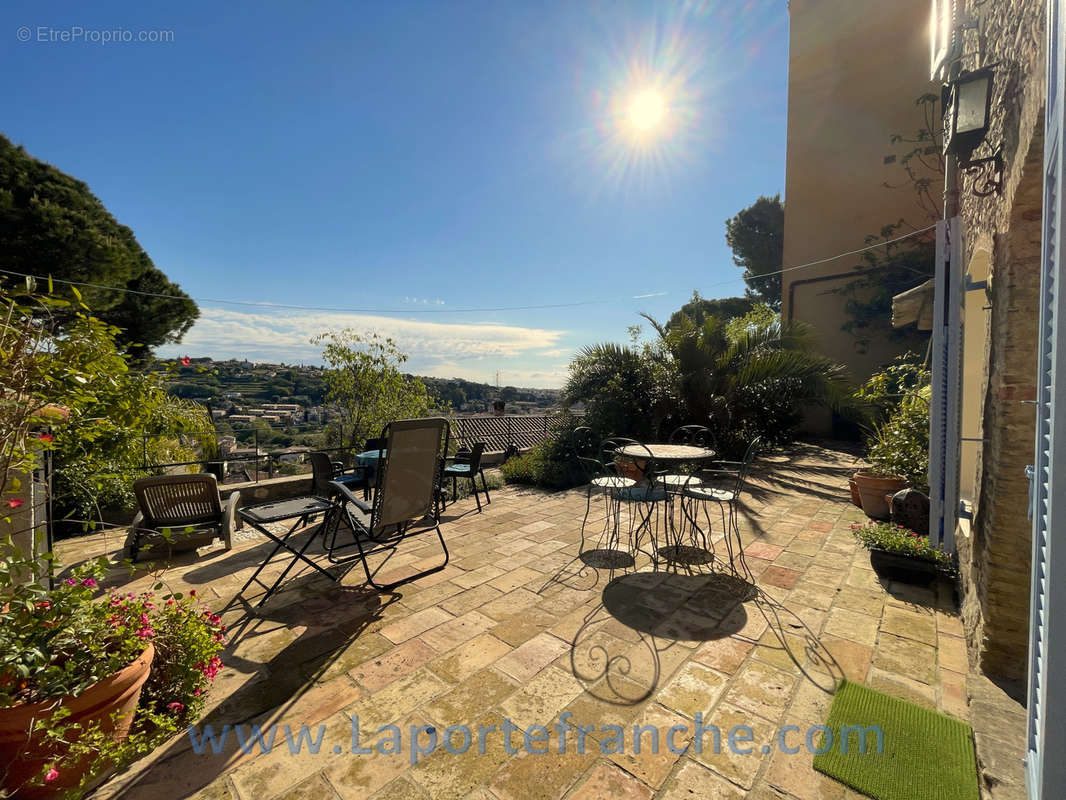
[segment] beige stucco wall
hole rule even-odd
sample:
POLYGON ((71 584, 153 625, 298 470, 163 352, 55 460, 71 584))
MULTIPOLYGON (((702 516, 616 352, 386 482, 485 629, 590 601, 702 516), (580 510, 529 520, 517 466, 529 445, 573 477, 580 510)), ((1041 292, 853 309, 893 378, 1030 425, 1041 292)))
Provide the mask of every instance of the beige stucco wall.
MULTIPOLYGON (((914 101, 924 93, 939 91, 929 82, 928 0, 792 0, 790 7, 790 49, 784 249, 784 265, 795 265, 863 247, 867 236, 878 233, 884 225, 904 219, 917 228, 932 223, 909 188, 888 189, 884 183, 900 184, 906 180, 899 164, 884 164, 886 155, 904 152, 890 141, 891 134, 913 135, 922 125, 922 115, 914 101)), ((792 285, 798 281, 850 272, 861 262, 855 255, 783 275, 783 317, 808 322, 817 328, 824 353, 848 366, 857 380, 862 380, 901 350, 886 340, 875 341, 863 352, 852 335, 840 329, 847 320, 842 297, 831 292, 848 282, 847 278, 792 285)))

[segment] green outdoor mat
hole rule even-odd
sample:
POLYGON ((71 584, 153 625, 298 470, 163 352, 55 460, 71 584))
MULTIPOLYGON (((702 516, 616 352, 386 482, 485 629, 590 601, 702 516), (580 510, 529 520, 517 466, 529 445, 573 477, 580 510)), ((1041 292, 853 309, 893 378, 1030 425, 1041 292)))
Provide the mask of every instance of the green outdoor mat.
POLYGON ((826 725, 829 732, 823 738, 819 750, 829 746, 826 752, 815 756, 813 763, 815 769, 876 800, 980 800, 972 728, 962 721, 844 680, 836 692, 826 725), (857 730, 842 731, 842 726, 878 726, 882 732, 883 751, 878 755, 877 734, 866 729, 865 737, 857 730), (866 753, 860 752, 860 738, 866 738, 866 753), (832 743, 826 740, 831 733, 832 743))

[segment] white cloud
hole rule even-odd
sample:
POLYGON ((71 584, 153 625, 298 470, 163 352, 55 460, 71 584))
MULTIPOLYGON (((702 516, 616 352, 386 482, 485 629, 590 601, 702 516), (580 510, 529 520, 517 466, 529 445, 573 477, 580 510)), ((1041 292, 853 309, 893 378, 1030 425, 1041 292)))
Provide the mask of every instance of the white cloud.
POLYGON ((254 361, 298 363, 321 363, 321 346, 309 344, 312 336, 330 330, 350 328, 358 332, 371 332, 390 337, 410 357, 404 368, 414 373, 443 377, 456 377, 493 382, 496 370, 501 371, 501 381, 511 385, 557 387, 565 380, 566 365, 558 363, 558 356, 569 351, 556 347, 566 331, 532 328, 495 323, 459 323, 328 312, 297 311, 255 312, 203 307, 199 318, 180 344, 159 348, 160 356, 171 357, 187 354, 217 358, 244 358, 254 361))

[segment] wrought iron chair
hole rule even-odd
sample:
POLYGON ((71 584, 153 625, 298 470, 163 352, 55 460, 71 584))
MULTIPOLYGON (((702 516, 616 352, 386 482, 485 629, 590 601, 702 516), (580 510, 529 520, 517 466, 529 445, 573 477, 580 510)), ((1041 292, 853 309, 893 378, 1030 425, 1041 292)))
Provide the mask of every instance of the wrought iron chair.
POLYGON ((133 487, 137 502, 138 510, 131 524, 125 546, 132 561, 136 561, 139 554, 146 549, 150 558, 198 548, 218 538, 223 541, 227 550, 232 548, 232 532, 244 526, 235 512, 241 496, 238 491, 231 493, 224 504, 220 499, 215 476, 207 473, 196 474, 151 476, 136 480, 133 487))
POLYGON ((450 477, 452 482, 452 498, 454 503, 457 496, 457 481, 461 478, 470 480, 479 514, 482 508, 479 496, 476 478, 480 475, 487 505, 491 503, 487 483, 481 463, 483 454, 487 446, 486 442, 475 442, 469 450, 460 450, 453 456, 447 458, 443 473, 445 479, 450 477))
POLYGON ((601 553, 617 550, 619 542, 618 532, 619 522, 619 502, 614 495, 615 490, 636 486, 634 479, 621 475, 612 455, 610 461, 604 462, 601 449, 593 431, 587 427, 582 426, 574 429, 570 434, 571 452, 575 463, 587 486, 587 503, 581 529, 582 538, 580 548, 580 556, 585 554, 585 530, 591 510, 591 500, 594 493, 604 498, 604 525, 597 537, 597 546, 591 552, 601 553))
MULTIPOLYGON (((692 424, 679 427, 672 432, 668 443, 703 447, 713 449, 715 445, 713 434, 706 426, 692 424)), ((655 480, 670 492, 678 492, 684 486, 694 486, 699 485, 699 478, 690 473, 667 472, 656 476, 655 480)))
POLYGON ((628 537, 630 546, 634 554, 640 550, 642 535, 648 533, 653 548, 650 554, 654 563, 658 564, 660 506, 669 501, 669 496, 665 488, 656 482, 651 451, 643 444, 634 440, 620 437, 613 437, 603 441, 600 446, 601 459, 605 465, 611 464, 620 476, 624 463, 628 461, 634 470, 634 474, 643 476, 642 481, 627 478, 633 481, 631 485, 610 489, 619 506, 628 508, 628 537), (625 447, 630 453, 626 456, 619 456, 618 451, 625 447))
POLYGON ((698 476, 693 476, 699 483, 682 486, 680 494, 682 499, 682 512, 708 548, 713 552, 710 540, 711 522, 707 505, 712 502, 717 503, 721 510, 724 530, 723 535, 727 550, 730 571, 739 576, 736 561, 740 562, 740 572, 749 580, 753 578, 744 558, 743 547, 738 521, 738 504, 762 438, 757 437, 749 444, 742 461, 716 461, 714 468, 701 470, 698 476), (702 505, 707 528, 706 533, 699 527, 697 505, 702 505))
POLYGON ((448 442, 448 422, 442 417, 391 422, 385 429, 385 460, 379 464, 377 481, 371 505, 360 499, 344 484, 334 481, 337 500, 323 527, 328 557, 332 563, 343 563, 358 558, 362 563, 368 584, 379 590, 387 590, 442 570, 448 563, 449 555, 440 527, 436 511, 442 473, 443 458, 448 442), (412 526, 421 522, 434 529, 444 552, 444 563, 392 582, 378 584, 373 578, 412 531, 412 526), (352 533, 353 541, 342 545, 337 542, 342 519, 352 533), (370 555, 389 552, 381 565, 372 574, 368 560, 370 555), (343 557, 340 552, 355 547, 358 553, 343 557))

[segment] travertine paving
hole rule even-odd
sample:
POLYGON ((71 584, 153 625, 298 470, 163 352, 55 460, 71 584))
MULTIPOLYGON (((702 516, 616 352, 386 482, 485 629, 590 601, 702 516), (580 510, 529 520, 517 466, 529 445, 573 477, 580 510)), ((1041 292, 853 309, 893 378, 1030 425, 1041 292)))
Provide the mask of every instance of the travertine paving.
MULTIPOLYGON (((530 798, 736 798, 814 800, 860 797, 812 770, 807 731, 825 720, 835 683, 843 676, 965 719, 966 652, 949 585, 921 588, 879 581, 849 529, 863 514, 848 501, 847 476, 855 467, 851 456, 811 445, 762 458, 743 503, 740 525, 755 588, 712 566, 655 566, 643 555, 632 565, 594 567, 579 558, 586 492, 498 491, 480 515, 467 500, 448 508, 442 527, 452 555, 446 570, 385 595, 364 589, 362 568, 350 564, 337 585, 304 568, 259 610, 234 602, 224 614, 232 635, 206 718, 218 738, 224 725, 259 726, 265 737, 276 724, 271 752, 241 743, 233 732, 213 750, 181 736, 96 792, 99 798, 348 798, 516 800, 530 798), (321 736, 317 754, 291 751, 285 732, 295 741, 303 725, 310 740, 321 736)), ((232 551, 212 550, 180 557, 164 577, 175 590, 194 590, 214 607, 226 605, 270 547, 263 537, 246 530, 232 551)), ((423 569, 440 557, 435 536, 408 541, 381 574, 423 569)), ((68 542, 59 552, 66 563, 121 547, 121 535, 68 542)), ((604 511, 594 502, 584 550, 593 549, 604 511)), ((116 573, 134 591, 155 578, 116 573)))

